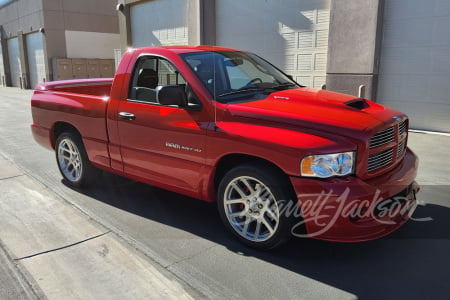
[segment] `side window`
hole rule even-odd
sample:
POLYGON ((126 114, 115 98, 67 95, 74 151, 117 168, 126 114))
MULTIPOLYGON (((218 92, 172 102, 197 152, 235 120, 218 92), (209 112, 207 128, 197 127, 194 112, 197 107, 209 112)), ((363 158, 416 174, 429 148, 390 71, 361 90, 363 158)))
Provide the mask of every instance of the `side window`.
POLYGON ((159 67, 158 69, 159 81, 161 85, 185 85, 186 81, 170 62, 167 61, 162 59, 159 59, 159 67))
POLYGON ((156 89, 158 85, 158 75, 157 71, 158 63, 158 58, 143 57, 137 62, 131 82, 129 94, 129 99, 155 103, 157 102, 156 97, 156 89))
POLYGON ((186 81, 174 66, 168 61, 164 59, 155 57, 141 57, 136 65, 131 82, 128 99, 153 103, 157 103, 156 90, 158 86, 165 85, 186 85, 186 81))

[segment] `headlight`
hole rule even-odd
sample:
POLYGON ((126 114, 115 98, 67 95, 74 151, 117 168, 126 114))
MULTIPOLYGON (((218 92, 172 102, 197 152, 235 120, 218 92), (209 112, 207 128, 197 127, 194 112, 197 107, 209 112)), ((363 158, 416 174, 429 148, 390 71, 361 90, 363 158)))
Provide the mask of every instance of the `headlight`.
POLYGON ((314 155, 306 157, 302 160, 301 165, 301 176, 313 177, 326 178, 334 176, 343 176, 348 175, 353 173, 354 169, 354 164, 355 152, 344 152, 346 153, 341 153, 322 155, 314 155))

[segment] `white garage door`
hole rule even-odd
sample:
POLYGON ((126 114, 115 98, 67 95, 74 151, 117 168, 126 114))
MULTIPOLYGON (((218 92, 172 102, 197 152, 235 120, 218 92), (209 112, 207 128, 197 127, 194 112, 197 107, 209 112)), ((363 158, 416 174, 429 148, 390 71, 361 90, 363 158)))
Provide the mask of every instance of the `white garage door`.
POLYGON ((11 85, 15 87, 20 87, 21 66, 20 57, 18 38, 14 38, 7 40, 8 52, 11 76, 11 85))
POLYGON ((312 87, 320 88, 326 81, 326 74, 328 39, 330 12, 330 0, 286 0, 282 2, 278 0, 216 0, 216 29, 217 35, 216 40, 218 45, 237 48, 252 51, 263 57, 293 76, 301 84, 312 87))
POLYGON ((156 0, 132 5, 130 10, 131 20, 131 27, 132 47, 140 47, 166 45, 188 45, 187 14, 188 0, 156 0))
POLYGON ((5 79, 4 66, 3 53, 2 48, 0 43, 0 86, 3 86, 5 83, 5 79))
POLYGON ((36 33, 30 34, 26 36, 27 54, 29 67, 30 79, 30 87, 33 88, 38 84, 44 81, 46 77, 45 62, 44 46, 42 33, 36 33))
POLYGON ((450 132, 450 14, 450 0, 440 0, 426 1, 420 0, 386 0, 384 30, 379 82, 377 99, 381 103, 392 107, 408 114, 411 120, 411 127, 417 129, 450 132))

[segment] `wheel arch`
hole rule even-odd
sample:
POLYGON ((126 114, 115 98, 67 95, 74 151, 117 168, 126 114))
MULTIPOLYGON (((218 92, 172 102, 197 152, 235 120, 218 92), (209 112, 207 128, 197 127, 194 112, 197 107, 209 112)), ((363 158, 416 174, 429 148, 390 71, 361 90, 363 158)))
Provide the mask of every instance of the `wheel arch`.
POLYGON ((64 132, 72 132, 82 137, 78 129, 70 123, 59 121, 54 124, 52 129, 51 132, 51 142, 53 149, 56 149, 56 141, 60 134, 64 132))
MULTIPOLYGON (((278 166, 274 163, 268 160, 255 156, 244 154, 228 154, 219 159, 216 165, 213 180, 214 196, 217 195, 219 183, 227 172, 239 165, 252 163, 272 170, 279 173, 281 175, 286 177, 287 182, 293 191, 293 188, 287 174, 278 166)), ((216 201, 216 197, 212 198, 216 201)))

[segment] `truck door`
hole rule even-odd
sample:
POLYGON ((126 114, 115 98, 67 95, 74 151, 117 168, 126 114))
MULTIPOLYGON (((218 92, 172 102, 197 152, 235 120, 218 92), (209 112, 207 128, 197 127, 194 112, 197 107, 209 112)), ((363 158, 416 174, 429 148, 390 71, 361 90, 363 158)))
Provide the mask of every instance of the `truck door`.
POLYGON ((193 110, 172 106, 166 106, 158 103, 156 97, 156 88, 161 85, 174 84, 186 86, 186 81, 171 62, 160 57, 144 56, 137 61, 132 75, 127 100, 120 102, 118 109, 118 131, 120 139, 120 149, 125 173, 135 176, 144 181, 174 190, 195 196, 200 192, 201 173, 205 164, 206 148, 205 150, 206 128, 208 121, 208 114, 200 109, 193 110))

